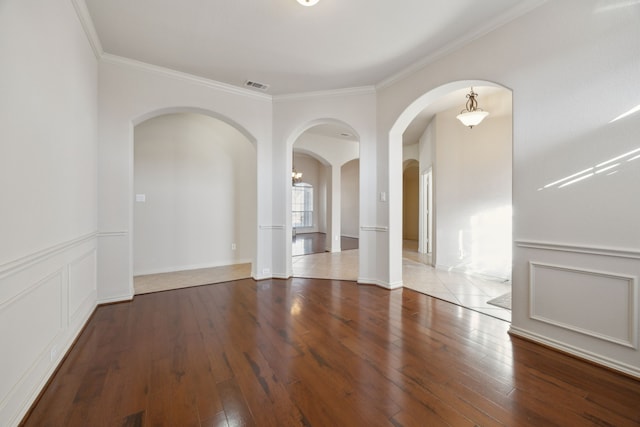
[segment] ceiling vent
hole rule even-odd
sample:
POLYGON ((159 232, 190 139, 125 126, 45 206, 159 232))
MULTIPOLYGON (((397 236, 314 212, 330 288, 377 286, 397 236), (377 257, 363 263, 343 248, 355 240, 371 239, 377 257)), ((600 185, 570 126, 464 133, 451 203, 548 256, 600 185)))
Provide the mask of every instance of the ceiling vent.
POLYGON ((253 81, 248 80, 246 81, 245 82, 245 86, 251 88, 257 89, 265 91, 269 88, 269 85, 253 81))

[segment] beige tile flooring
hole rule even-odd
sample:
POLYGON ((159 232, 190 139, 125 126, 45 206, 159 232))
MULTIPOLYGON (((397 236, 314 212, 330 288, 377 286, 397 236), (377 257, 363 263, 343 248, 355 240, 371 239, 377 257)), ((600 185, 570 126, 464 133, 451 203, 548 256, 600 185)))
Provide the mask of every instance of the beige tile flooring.
POLYGON ((242 279, 251 277, 251 263, 227 266, 190 270, 167 273, 155 274, 138 276, 134 277, 134 291, 136 295, 202 285, 242 279))
MULTIPOLYGON (((403 279, 404 287, 507 321, 511 321, 511 311, 488 304, 487 301, 510 291, 511 287, 510 283, 488 280, 454 272, 439 270, 429 266, 430 256, 417 253, 415 242, 405 242, 403 252, 403 279)), ((135 294, 140 294, 247 278, 251 276, 251 267, 249 263, 231 266, 134 277, 135 294)), ((337 253, 320 253, 293 257, 293 277, 302 277, 356 281, 358 277, 358 249, 344 251, 337 253)))
MULTIPOLYGON (((403 281, 404 287, 507 321, 511 322, 511 311, 487 303, 487 301, 511 291, 510 283, 485 279, 459 273, 435 269, 428 264, 432 261, 430 255, 417 253, 417 242, 405 241, 403 247, 403 281)), ((293 257, 293 277, 324 278, 356 281, 358 276, 358 250, 349 250, 338 253, 324 253, 293 257)))

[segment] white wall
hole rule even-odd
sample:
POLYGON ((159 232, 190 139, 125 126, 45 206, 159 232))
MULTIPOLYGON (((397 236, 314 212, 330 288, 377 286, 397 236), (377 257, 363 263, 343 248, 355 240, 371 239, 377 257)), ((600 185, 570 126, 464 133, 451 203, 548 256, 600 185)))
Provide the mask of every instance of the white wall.
MULTIPOLYGON (((314 93, 274 98, 273 134, 274 148, 274 170, 281 170, 282 174, 275 173, 273 178, 274 190, 274 222, 284 222, 286 226, 274 233, 274 248, 279 248, 274 254, 274 277, 290 277, 292 273, 291 262, 291 239, 290 190, 291 154, 294 142, 298 151, 299 136, 307 136, 305 131, 319 124, 332 123, 349 128, 359 141, 360 176, 375 177, 376 140, 375 135, 375 94, 372 88, 357 88, 347 90, 318 94, 314 93)), ((375 208, 376 201, 375 190, 375 179, 360 179, 360 221, 359 282, 377 284, 376 243, 378 231, 375 208)))
POLYGON ((512 118, 510 113, 496 116, 496 109, 491 108, 492 104, 508 104, 507 111, 511 111, 511 94, 506 90, 482 98, 482 106, 493 113, 480 124, 472 129, 465 127, 455 118, 460 110, 455 108, 436 114, 435 161, 435 214, 437 218, 436 238, 438 251, 436 267, 450 269, 506 280, 511 279, 512 239, 512 187, 511 183, 512 169, 512 118))
POLYGON ((379 87, 377 108, 379 151, 389 153, 387 159, 379 158, 376 171, 381 177, 380 190, 389 190, 389 204, 377 210, 379 221, 389 226, 388 240, 379 242, 381 273, 390 285, 401 281, 401 223, 398 214, 391 208, 401 193, 401 132, 419 109, 446 92, 483 81, 497 82, 513 91, 513 235, 515 243, 513 255, 513 332, 640 377, 640 356, 638 348, 640 294, 636 291, 640 270, 640 227, 636 226, 640 213, 637 185, 640 180, 640 162, 626 157, 615 174, 601 173, 562 188, 544 186, 583 170, 595 171, 600 163, 639 148, 637 133, 640 126, 640 116, 636 115, 611 123, 612 119, 639 104, 640 92, 637 77, 640 73, 640 30, 637 3, 568 0, 561 2, 546 2, 541 7, 407 76, 379 87), (603 279, 583 288, 579 285, 584 277, 603 279), (559 266, 559 269, 536 267, 535 263, 559 266), (606 298, 608 291, 616 294, 616 298, 606 298))
POLYGON ((145 202, 136 202, 134 210, 134 275, 157 273, 251 262, 255 254, 256 172, 255 149, 245 136, 226 123, 208 116, 190 113, 181 113, 155 117, 136 126, 134 136, 134 192, 145 196, 145 202))
POLYGON ((354 159, 344 164, 341 169, 341 232, 342 236, 357 238, 359 237, 359 204, 360 196, 359 192, 360 186, 360 174, 359 159, 354 159))
POLYGON ((0 426, 17 425, 81 329, 96 304, 96 229, 97 62, 71 3, 65 0, 39 1, 3 0, 0 4, 0 202, 2 206, 0 217, 0 426))
POLYGON ((101 232, 99 243, 99 297, 101 301, 115 301, 130 298, 132 294, 133 261, 132 240, 134 191, 133 186, 133 128, 135 124, 159 115, 178 112, 196 112, 218 118, 233 126, 255 144, 257 172, 256 204, 257 208, 256 251, 252 266, 252 273, 255 278, 270 277, 273 251, 271 234, 283 226, 272 222, 272 197, 271 100, 263 95, 210 82, 162 69, 106 55, 100 63, 99 86, 99 171, 98 179, 99 207, 98 225, 101 232))

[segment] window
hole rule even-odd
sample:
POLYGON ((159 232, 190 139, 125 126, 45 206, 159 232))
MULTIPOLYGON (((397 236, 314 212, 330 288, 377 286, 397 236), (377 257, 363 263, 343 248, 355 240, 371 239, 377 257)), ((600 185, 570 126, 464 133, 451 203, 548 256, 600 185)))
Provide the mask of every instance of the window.
POLYGON ((310 184, 304 183, 299 183, 292 187, 292 225, 294 228, 307 227, 313 227, 313 188, 310 184))

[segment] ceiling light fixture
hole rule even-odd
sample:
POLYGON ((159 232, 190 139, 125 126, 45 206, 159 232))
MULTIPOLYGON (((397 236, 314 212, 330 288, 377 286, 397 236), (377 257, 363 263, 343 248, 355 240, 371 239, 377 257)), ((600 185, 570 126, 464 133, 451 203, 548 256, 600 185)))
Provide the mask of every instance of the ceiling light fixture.
POLYGON ((302 176, 303 176, 302 172, 297 172, 295 168, 293 168, 291 176, 292 176, 292 185, 294 185, 298 184, 302 182, 302 176))
POLYGON ((313 6, 318 3, 319 0, 297 0, 299 4, 303 5, 304 6, 313 6))
POLYGON ((489 113, 479 108, 478 109, 476 97, 479 95, 473 91, 472 87, 470 93, 466 95, 467 99, 465 110, 461 110, 463 111, 455 117, 459 120, 466 126, 472 128, 480 123, 489 113))

